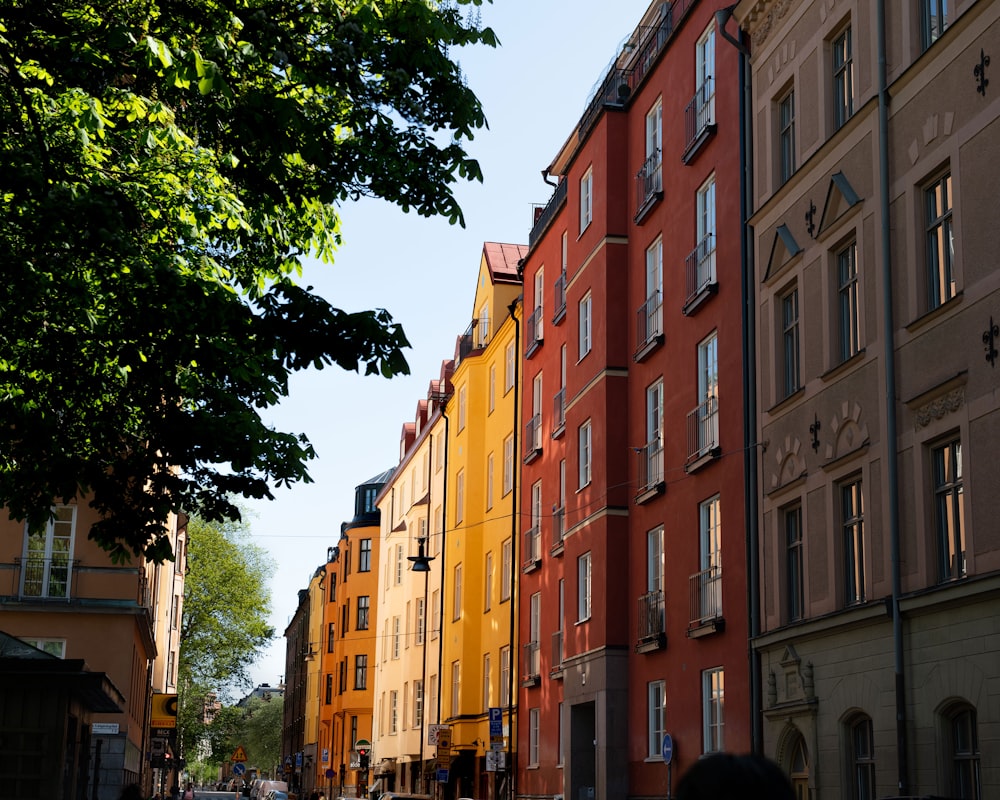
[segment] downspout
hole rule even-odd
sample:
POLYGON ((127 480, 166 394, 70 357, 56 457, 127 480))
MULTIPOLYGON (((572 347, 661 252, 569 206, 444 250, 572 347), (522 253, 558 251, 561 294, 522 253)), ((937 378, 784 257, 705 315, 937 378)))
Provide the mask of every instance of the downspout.
POLYGON ((749 68, 749 49, 744 41, 742 29, 733 37, 724 28, 732 15, 735 5, 716 12, 716 22, 722 36, 739 50, 739 102, 738 111, 740 130, 739 152, 740 166, 740 210, 741 308, 744 487, 745 540, 748 568, 747 597, 748 619, 748 655, 750 674, 750 714, 751 752, 763 754, 762 684, 760 656, 753 643, 760 632, 760 569, 759 544, 757 427, 755 323, 756 317, 755 264, 752 228, 748 222, 753 208, 752 85, 752 74, 749 68))
POLYGON ((900 615, 901 574, 898 469, 897 444, 897 400, 895 378, 894 324, 892 301, 893 295, 892 285, 889 192, 888 95, 886 61, 885 0, 878 0, 877 5, 879 160, 879 183, 880 199, 883 314, 883 349, 885 385, 888 495, 892 584, 891 606, 894 660, 897 764, 897 794, 907 795, 908 780, 906 727, 906 708, 902 621, 900 615))
MULTIPOLYGON (((445 432, 443 467, 444 472, 442 494, 441 568, 440 591, 440 624, 438 634, 439 647, 438 658, 438 687, 436 707, 437 723, 441 724, 441 696, 443 692, 443 650, 444 630, 445 584, 447 513, 448 455, 449 420, 445 405, 447 398, 442 389, 441 415, 445 423, 445 432)), ((433 609, 429 610, 433 613, 433 609)))
MULTIPOLYGON (((516 705, 514 701, 515 678, 518 653, 516 645, 516 615, 515 611, 517 582, 517 544, 519 533, 518 478, 519 470, 514 469, 512 477, 511 550, 511 577, 509 618, 511 651, 508 680, 508 720, 509 730, 506 768, 509 775, 509 799, 513 800, 516 796, 516 784, 517 770, 512 768, 514 748, 516 705)), ((514 344, 516 357, 513 379, 514 402, 512 443, 513 455, 516 462, 518 455, 519 412, 520 326, 516 310, 519 301, 515 300, 507 307, 515 326, 514 344)))

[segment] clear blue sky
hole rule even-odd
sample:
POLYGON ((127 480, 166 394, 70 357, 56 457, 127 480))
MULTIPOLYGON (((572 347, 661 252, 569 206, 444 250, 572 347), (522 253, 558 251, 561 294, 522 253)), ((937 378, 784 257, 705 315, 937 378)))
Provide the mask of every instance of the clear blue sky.
POLYGON ((472 306, 482 244, 486 241, 527 244, 533 204, 546 202, 552 192, 540 176, 575 127, 594 84, 601 78, 623 39, 633 31, 649 4, 646 0, 499 0, 481 8, 482 23, 493 28, 502 46, 459 51, 455 55, 484 105, 490 128, 479 133, 468 149, 484 168, 484 183, 459 186, 458 196, 466 217, 466 229, 405 213, 385 203, 362 201, 342 208, 343 243, 333 266, 317 264, 307 269, 303 281, 337 307, 351 311, 383 306, 403 325, 413 349, 406 351, 412 374, 387 380, 330 368, 294 376, 290 396, 267 420, 280 429, 306 433, 319 454, 309 468, 315 483, 276 491, 276 501, 251 505, 254 516, 249 521, 254 540, 271 554, 272 623, 279 635, 272 647, 258 651, 251 672, 254 684, 279 682, 285 671, 285 641, 281 636, 295 609, 298 589, 305 588, 314 569, 325 561, 327 547, 338 542, 341 521, 352 518, 354 487, 398 462, 400 427, 414 418, 416 406, 474 314, 472 306))

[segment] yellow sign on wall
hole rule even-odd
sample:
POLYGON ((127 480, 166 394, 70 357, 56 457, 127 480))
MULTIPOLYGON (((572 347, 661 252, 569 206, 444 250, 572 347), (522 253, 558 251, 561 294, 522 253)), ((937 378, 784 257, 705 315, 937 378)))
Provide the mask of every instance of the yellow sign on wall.
POLYGON ((176 694, 153 694, 152 699, 149 728, 176 728, 178 699, 176 694))

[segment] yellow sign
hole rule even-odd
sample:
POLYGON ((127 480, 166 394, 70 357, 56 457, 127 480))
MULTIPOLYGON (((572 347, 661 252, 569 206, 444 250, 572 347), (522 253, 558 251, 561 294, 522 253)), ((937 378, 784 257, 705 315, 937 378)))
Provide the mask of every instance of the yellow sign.
POLYGON ((245 762, 248 760, 246 752, 242 745, 238 745, 231 759, 232 762, 245 762))
POLYGON ((442 731, 438 734, 437 747, 437 751, 436 755, 438 759, 447 763, 451 756, 451 730, 442 731))
POLYGON ((153 694, 151 706, 150 723, 149 727, 154 728, 176 728, 177 712, 177 706, 178 702, 176 694, 153 694))

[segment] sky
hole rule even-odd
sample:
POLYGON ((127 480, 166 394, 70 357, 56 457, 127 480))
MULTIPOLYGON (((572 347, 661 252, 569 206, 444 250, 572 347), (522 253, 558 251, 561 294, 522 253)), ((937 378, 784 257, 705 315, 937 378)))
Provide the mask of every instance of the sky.
POLYGON ((297 591, 306 587, 315 568, 325 562, 327 548, 338 542, 341 523, 353 517, 354 487, 398 463, 401 425, 414 419, 418 400, 425 398, 430 380, 438 376, 441 362, 453 356, 456 339, 472 321, 475 286, 484 241, 527 244, 533 205, 547 202, 553 189, 543 182, 541 171, 550 164, 580 119, 593 86, 602 79, 624 39, 634 30, 651 0, 497 0, 481 7, 481 22, 495 31, 501 46, 468 48, 452 53, 484 107, 489 125, 466 148, 480 163, 485 177, 482 184, 459 183, 455 192, 465 214, 466 228, 406 213, 382 201, 364 200, 341 207, 343 242, 332 265, 309 263, 301 280, 337 307, 349 312, 384 307, 401 323, 412 346, 406 353, 411 373, 387 380, 330 367, 293 375, 288 399, 265 415, 265 421, 281 430, 307 434, 318 454, 308 467, 314 483, 274 490, 275 500, 251 503, 248 520, 252 541, 266 551, 270 559, 271 622, 278 636, 269 647, 251 647, 250 675, 254 685, 281 682, 285 668, 285 630, 297 605, 297 591))

